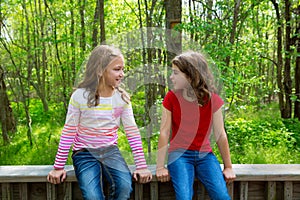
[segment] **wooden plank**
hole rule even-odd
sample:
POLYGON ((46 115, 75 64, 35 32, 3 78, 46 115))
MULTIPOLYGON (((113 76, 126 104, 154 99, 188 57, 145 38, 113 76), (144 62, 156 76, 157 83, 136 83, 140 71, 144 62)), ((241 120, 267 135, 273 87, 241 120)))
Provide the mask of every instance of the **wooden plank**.
MULTIPOLYGON (((7 182, 5 183, 12 182, 47 182, 47 178, 46 178, 50 170, 54 167, 50 165, 23 165, 21 166, 0 166, 0 183, 3 182, 7 182)), ((67 172, 67 181, 76 181, 75 172, 74 174, 73 166, 69 165, 65 168, 67 172)))
POLYGON ((150 185, 150 199, 153 200, 158 200, 158 195, 159 197, 158 192, 158 182, 151 182, 150 185))
POLYGON ((240 182, 240 200, 247 200, 248 198, 248 181, 244 181, 240 182))
MULTIPOLYGON (((300 184, 300 164, 269 164, 265 165, 257 164, 234 164, 232 169, 236 172, 237 177, 234 183, 228 186, 229 193, 232 199, 266 199, 271 200, 296 199, 300 199, 300 192, 297 188, 300 184)), ((54 167, 50 165, 42 166, 37 165, 29 166, 0 166, 0 184, 1 188, 0 198, 7 200, 17 198, 24 199, 41 198, 49 200, 55 199, 59 200, 66 199, 82 199, 78 188, 73 166, 66 166, 67 174, 67 179, 65 183, 60 185, 54 185, 47 182, 46 177, 48 172, 54 167)), ((155 174, 155 164, 148 167, 153 174, 152 182, 144 185, 133 183, 134 191, 132 195, 132 199, 148 199, 154 200, 159 199, 164 200, 171 199, 175 199, 174 191, 171 182, 165 183, 157 182, 155 174)), ((197 183, 195 194, 195 199, 208 199, 207 194, 201 184, 197 183)), ((130 165, 129 167, 132 173, 136 166, 130 165)))
POLYGON ((28 184, 26 183, 20 183, 19 186, 20 190, 19 188, 20 191, 19 196, 20 194, 20 199, 24 200, 28 200, 28 184))
POLYGON ((1 197, 2 195, 2 200, 11 200, 12 198, 12 196, 11 191, 12 191, 10 183, 2 183, 1 186, 1 190, 2 194, 1 197))
POLYGON ((143 184, 141 184, 137 182, 134 183, 135 189, 135 199, 141 199, 142 200, 143 198, 143 184))
POLYGON ((289 181, 285 181, 284 184, 284 200, 292 200, 293 198, 293 182, 289 181))
POLYGON ((64 200, 72 200, 72 183, 70 182, 66 182, 63 184, 64 192, 64 200))
POLYGON ((232 200, 234 199, 234 182, 229 183, 227 185, 227 189, 230 196, 232 200))
POLYGON ((293 199, 300 199, 300 182, 293 182, 293 199))
POLYGON ((55 185, 50 183, 46 183, 46 192, 47 200, 56 200, 56 190, 55 185))
POLYGON ((28 197, 30 200, 33 199, 47 199, 47 190, 46 186, 47 187, 45 183, 35 182, 37 183, 29 183, 28 186, 28 197))
POLYGON ((73 181, 72 186, 72 196, 73 200, 81 200, 83 199, 81 191, 77 182, 75 184, 73 181))
MULTIPOLYGON (((279 180, 284 181, 300 181, 300 164, 233 164, 233 169, 237 176, 236 181, 275 181, 279 180)), ((53 167, 52 165, 27 165, 23 166, 0 166, 0 182, 6 183, 11 182, 47 182, 46 177, 48 173, 53 167)), ((77 182, 76 177, 73 168, 70 164, 66 166, 67 176, 67 182, 77 182)), ((155 165, 150 165, 149 168, 153 174, 153 182, 157 181, 155 174, 155 165)), ((136 166, 129 166, 132 171, 136 166)))
POLYGON ((266 182, 262 181, 249 181, 248 184, 248 194, 247 192, 248 199, 262 200, 266 200, 266 196, 267 190, 266 182))
POLYGON ((164 183, 159 182, 159 190, 158 188, 159 198, 161 200, 172 200, 176 199, 175 194, 175 193, 172 182, 170 181, 168 182, 162 182, 164 183))
POLYGON ((205 198, 205 192, 206 192, 205 188, 201 182, 199 181, 195 181, 194 188, 194 198, 192 199, 199 200, 204 200, 205 198))
POLYGON ((276 200, 276 182, 274 181, 268 181, 267 184, 267 200, 276 200))
POLYGON ((300 164, 233 164, 233 169, 237 176, 236 181, 274 181, 278 180, 285 181, 299 181, 300 179, 300 164))

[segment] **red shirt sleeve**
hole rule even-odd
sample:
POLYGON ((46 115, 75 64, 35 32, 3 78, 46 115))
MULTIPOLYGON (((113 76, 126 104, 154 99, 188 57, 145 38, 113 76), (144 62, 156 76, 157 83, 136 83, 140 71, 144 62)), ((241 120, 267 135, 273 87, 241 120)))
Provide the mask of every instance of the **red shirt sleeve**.
POLYGON ((212 104, 212 110, 214 114, 219 108, 221 108, 223 106, 224 102, 220 96, 214 93, 213 92, 211 100, 212 104))
POLYGON ((168 110, 172 112, 173 108, 172 110, 172 99, 174 99, 175 95, 172 91, 169 91, 164 98, 163 102, 162 103, 164 107, 168 110))

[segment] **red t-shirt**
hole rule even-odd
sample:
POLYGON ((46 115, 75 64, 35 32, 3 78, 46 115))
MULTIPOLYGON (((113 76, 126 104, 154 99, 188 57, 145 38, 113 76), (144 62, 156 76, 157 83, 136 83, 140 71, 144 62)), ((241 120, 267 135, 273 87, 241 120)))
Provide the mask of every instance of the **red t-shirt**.
POLYGON ((163 101, 163 106, 172 113, 172 131, 170 143, 169 152, 180 148, 182 149, 195 150, 203 152, 211 152, 212 150, 210 143, 210 137, 212 121, 212 117, 213 113, 217 111, 224 103, 222 99, 217 94, 213 93, 209 102, 203 106, 199 106, 197 102, 190 102, 184 99, 182 95, 182 90, 174 92, 175 91, 169 91, 165 97, 163 101))

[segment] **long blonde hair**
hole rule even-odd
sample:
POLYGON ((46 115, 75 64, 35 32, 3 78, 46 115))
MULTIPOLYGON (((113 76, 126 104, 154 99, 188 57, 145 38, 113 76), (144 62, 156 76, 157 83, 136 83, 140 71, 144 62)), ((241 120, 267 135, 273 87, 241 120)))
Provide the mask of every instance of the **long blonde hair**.
POLYGON ((195 95, 199 104, 202 105, 206 104, 210 99, 211 95, 211 93, 216 92, 216 89, 214 83, 214 78, 212 73, 208 66, 207 60, 203 54, 197 52, 191 51, 187 51, 177 56, 172 60, 172 64, 176 65, 179 69, 182 72, 187 76, 190 81, 190 85, 191 85, 190 91, 188 91, 188 94, 195 95))
MULTIPOLYGON (((100 45, 96 47, 95 47, 91 53, 87 62, 85 71, 84 80, 79 84, 77 88, 84 88, 89 92, 88 97, 88 105, 89 107, 96 106, 99 104, 100 95, 99 86, 103 77, 104 72, 106 68, 111 62, 111 61, 117 57, 122 56, 121 50, 113 46, 105 45, 100 45)), ((115 88, 121 93, 123 100, 127 103, 129 103, 130 99, 130 98, 127 92, 123 89, 119 87, 115 88)))

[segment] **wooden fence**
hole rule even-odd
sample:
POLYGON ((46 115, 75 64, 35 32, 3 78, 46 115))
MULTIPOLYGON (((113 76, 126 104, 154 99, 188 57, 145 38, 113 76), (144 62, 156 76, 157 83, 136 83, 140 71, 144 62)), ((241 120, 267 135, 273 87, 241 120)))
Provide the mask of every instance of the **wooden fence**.
MULTIPOLYGON (((235 182, 227 186, 232 199, 249 200, 300 200, 300 164, 270 164, 266 165, 258 164, 234 164, 233 167, 237 177, 235 182)), ((82 200, 81 195, 72 166, 67 166, 67 180, 63 183, 58 185, 54 185, 47 182, 46 177, 52 166, 27 166, 0 166, 0 199, 5 200, 61 200, 82 200)), ((133 183, 133 191, 130 199, 139 200, 170 200, 175 199, 174 193, 171 182, 164 183, 158 182, 154 175, 151 183, 143 184, 133 183)), ((193 200, 204 200, 209 199, 207 193, 201 183, 195 180, 194 185, 194 196, 193 200)), ((151 171, 155 174, 155 166, 149 166, 151 171)), ((133 165, 129 167, 133 171, 133 165)))

